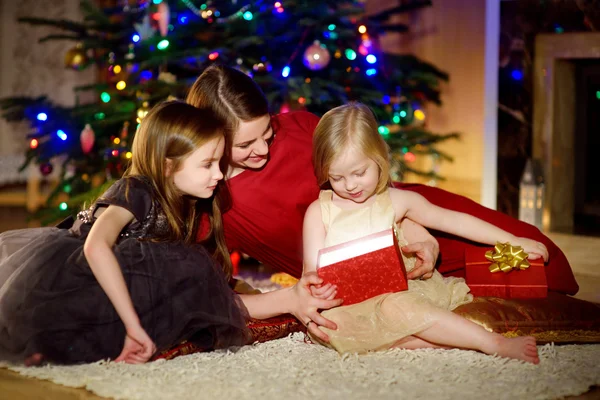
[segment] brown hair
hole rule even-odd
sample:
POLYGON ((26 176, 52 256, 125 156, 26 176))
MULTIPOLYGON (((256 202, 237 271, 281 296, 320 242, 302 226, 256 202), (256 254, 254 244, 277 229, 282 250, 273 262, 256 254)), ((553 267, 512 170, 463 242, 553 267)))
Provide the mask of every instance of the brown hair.
POLYGON ((231 274, 231 263, 224 239, 219 193, 223 185, 220 181, 213 199, 195 199, 181 194, 174 185, 173 180, 166 177, 166 159, 172 160, 172 171, 180 169, 184 160, 193 152, 213 139, 224 136, 225 124, 209 109, 200 109, 179 101, 168 101, 155 106, 144 118, 133 142, 131 164, 123 176, 143 176, 149 179, 155 191, 158 200, 167 218, 170 230, 169 240, 181 240, 189 244, 194 243, 197 230, 199 216, 202 211, 207 212, 210 218, 210 232, 202 243, 214 250, 213 256, 218 260, 229 278, 231 274))
POLYGON ((268 103, 264 94, 254 80, 239 70, 230 67, 219 65, 211 65, 197 79, 190 89, 186 98, 187 103, 199 108, 210 108, 220 118, 228 124, 226 134, 227 152, 233 143, 233 136, 237 130, 240 121, 250 121, 269 114, 268 103))
POLYGON ((324 114, 314 131, 313 140, 313 168, 320 187, 329 181, 329 170, 333 161, 350 146, 352 146, 363 153, 377 164, 379 168, 379 180, 376 190, 377 194, 383 192, 391 183, 389 156, 389 147, 378 132, 378 124, 372 111, 366 106, 357 102, 352 102, 333 109, 324 114))

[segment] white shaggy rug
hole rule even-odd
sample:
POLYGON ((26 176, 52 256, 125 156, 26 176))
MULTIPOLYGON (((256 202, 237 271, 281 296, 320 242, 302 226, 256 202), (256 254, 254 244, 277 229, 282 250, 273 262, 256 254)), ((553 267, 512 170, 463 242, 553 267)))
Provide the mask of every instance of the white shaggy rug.
POLYGON ((387 352, 340 356, 332 350, 316 345, 304 343, 304 334, 296 333, 287 338, 240 348, 237 352, 221 351, 184 356, 168 361, 161 360, 143 365, 132 365, 104 362, 70 367, 48 366, 32 368, 7 367, 24 375, 49 380, 69 387, 83 387, 101 396, 119 399, 247 399, 253 400, 288 399, 400 399, 552 399, 584 393, 593 385, 600 385, 600 345, 539 346, 541 363, 536 366, 522 362, 484 355, 473 351, 424 349, 411 351, 395 349, 387 352))

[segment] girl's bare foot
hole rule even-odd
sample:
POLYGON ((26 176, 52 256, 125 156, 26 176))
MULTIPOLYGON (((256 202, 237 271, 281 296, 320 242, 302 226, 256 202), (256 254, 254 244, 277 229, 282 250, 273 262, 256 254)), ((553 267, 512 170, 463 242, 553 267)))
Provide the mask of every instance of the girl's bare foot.
POLYGON ((491 341, 489 348, 482 349, 482 351, 488 354, 497 354, 503 357, 517 359, 536 364, 540 363, 536 344, 536 340, 534 337, 528 336, 512 338, 506 338, 500 335, 498 335, 495 339, 491 341))
POLYGON ((34 353, 34 354, 26 358, 24 362, 26 367, 27 366, 36 366, 40 365, 43 359, 43 355, 40 353, 34 353))
POLYGON ((429 342, 415 336, 408 336, 395 343, 390 347, 395 348, 410 349, 435 348, 448 349, 451 347, 439 345, 431 342, 429 342))

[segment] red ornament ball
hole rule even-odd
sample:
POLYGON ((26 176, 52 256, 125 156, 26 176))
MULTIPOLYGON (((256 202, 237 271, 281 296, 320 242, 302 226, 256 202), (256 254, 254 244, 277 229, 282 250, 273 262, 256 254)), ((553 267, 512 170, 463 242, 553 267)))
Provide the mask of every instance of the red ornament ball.
POLYGON ((48 163, 44 163, 40 165, 40 171, 43 176, 46 176, 52 173, 53 169, 53 168, 52 164, 48 163))

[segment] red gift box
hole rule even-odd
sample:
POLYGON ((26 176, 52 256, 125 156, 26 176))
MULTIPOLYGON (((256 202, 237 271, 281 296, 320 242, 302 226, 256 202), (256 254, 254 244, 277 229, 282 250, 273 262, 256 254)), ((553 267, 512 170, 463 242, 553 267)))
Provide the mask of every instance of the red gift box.
POLYGON ((466 275, 466 282, 474 296, 502 297, 503 298, 546 298, 548 290, 545 267, 542 259, 532 261, 527 260, 529 267, 521 270, 515 269, 508 272, 490 272, 491 261, 486 258, 486 252, 491 250, 487 248, 475 249, 465 249, 466 275))
POLYGON ((408 282, 405 267, 394 230, 390 229, 337 245, 326 248, 320 250, 317 266, 317 272, 324 282, 337 285, 337 297, 344 300, 343 306, 358 303, 381 294, 408 290, 408 282))

